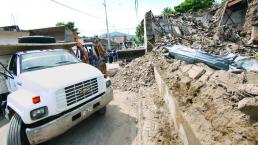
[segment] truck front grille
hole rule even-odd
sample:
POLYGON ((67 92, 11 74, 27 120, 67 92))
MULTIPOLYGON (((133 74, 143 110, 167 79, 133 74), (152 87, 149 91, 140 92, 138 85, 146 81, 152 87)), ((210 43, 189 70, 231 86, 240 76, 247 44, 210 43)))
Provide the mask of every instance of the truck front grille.
POLYGON ((90 80, 85 81, 69 86, 65 88, 65 92, 66 96, 67 106, 69 106, 89 97, 97 93, 98 93, 98 86, 97 79, 95 78, 90 80))

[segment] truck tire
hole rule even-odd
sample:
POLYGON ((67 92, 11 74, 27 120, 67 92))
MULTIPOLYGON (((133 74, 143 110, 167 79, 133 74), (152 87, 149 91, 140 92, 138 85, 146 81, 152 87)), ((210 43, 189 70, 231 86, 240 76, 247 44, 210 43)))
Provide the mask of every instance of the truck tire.
POLYGON ((98 111, 98 114, 103 115, 107 114, 106 113, 107 107, 106 106, 102 108, 98 111))
POLYGON ((25 130, 25 125, 22 120, 18 114, 14 114, 14 115, 11 120, 10 122, 9 133, 8 131, 7 141, 7 145, 29 145, 29 142, 26 135, 25 130))

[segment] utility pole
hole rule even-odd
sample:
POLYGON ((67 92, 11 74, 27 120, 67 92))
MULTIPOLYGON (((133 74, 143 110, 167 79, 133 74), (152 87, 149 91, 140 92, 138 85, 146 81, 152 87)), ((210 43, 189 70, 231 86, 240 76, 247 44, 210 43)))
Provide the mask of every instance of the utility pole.
POLYGON ((139 7, 138 0, 135 0, 135 7, 136 17, 136 21, 138 25, 139 23, 139 16, 138 11, 139 7))
POLYGON ((111 49, 110 44, 110 39, 109 28, 108 23, 107 10, 106 0, 104 0, 104 4, 103 4, 105 8, 106 22, 107 31, 108 45, 108 50, 110 50, 111 49))

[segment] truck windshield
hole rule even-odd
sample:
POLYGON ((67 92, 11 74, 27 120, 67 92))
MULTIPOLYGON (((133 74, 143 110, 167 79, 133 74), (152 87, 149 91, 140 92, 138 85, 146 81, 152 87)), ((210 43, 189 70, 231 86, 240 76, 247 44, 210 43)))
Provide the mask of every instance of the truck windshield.
POLYGON ((42 51, 40 52, 36 52, 24 54, 21 55, 21 73, 24 72, 32 71, 42 69, 53 67, 70 64, 77 63, 81 62, 74 56, 67 51, 42 51))

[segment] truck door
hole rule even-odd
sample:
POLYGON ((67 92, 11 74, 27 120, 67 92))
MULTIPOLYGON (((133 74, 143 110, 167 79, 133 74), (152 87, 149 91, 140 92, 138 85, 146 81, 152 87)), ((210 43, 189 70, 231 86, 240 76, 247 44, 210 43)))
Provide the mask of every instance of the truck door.
POLYGON ((8 76, 7 82, 7 86, 9 91, 12 92, 16 91, 18 86, 17 85, 18 81, 17 80, 17 71, 18 73, 17 67, 18 69, 17 62, 18 58, 17 55, 13 55, 11 59, 9 64, 8 69, 13 77, 14 78, 9 78, 8 76))

